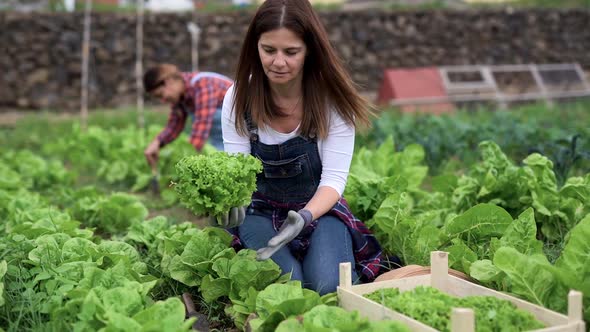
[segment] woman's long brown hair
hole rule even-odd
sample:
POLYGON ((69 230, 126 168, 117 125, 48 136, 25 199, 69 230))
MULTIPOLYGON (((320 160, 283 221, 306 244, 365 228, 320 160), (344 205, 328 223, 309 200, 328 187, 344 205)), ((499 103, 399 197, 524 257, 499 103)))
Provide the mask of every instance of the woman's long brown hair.
POLYGON ((328 107, 333 106, 348 124, 353 126, 358 122, 365 125, 370 125, 368 103, 357 91, 353 82, 336 53, 320 20, 308 0, 266 0, 258 9, 250 24, 242 46, 235 77, 234 99, 235 123, 238 133, 246 135, 248 130, 244 121, 245 114, 250 113, 254 124, 269 124, 272 119, 283 114, 271 96, 269 83, 262 66, 258 52, 258 42, 262 33, 285 27, 297 35, 306 43, 307 53, 303 69, 303 117, 299 133, 306 136, 312 133, 323 139, 327 137, 329 128, 328 107))

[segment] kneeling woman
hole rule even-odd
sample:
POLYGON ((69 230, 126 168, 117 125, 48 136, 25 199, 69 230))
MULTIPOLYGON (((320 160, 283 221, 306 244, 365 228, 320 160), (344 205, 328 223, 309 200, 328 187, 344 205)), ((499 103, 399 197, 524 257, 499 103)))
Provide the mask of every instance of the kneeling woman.
POLYGON ((302 280, 304 286, 315 290, 322 294, 335 291, 338 284, 339 262, 351 262, 357 269, 352 279, 369 281, 376 277, 381 259, 381 249, 375 238, 361 222, 352 215, 343 196, 354 148, 355 122, 368 124, 370 112, 366 103, 357 91, 330 43, 326 32, 307 0, 267 0, 259 8, 250 26, 241 50, 235 82, 225 96, 222 114, 222 127, 225 152, 234 153, 250 153, 262 161, 264 169, 257 179, 257 190, 249 207, 237 207, 228 212, 228 227, 238 226, 239 239, 245 247, 257 250, 259 259, 272 258, 285 273, 292 272, 292 279, 302 280))

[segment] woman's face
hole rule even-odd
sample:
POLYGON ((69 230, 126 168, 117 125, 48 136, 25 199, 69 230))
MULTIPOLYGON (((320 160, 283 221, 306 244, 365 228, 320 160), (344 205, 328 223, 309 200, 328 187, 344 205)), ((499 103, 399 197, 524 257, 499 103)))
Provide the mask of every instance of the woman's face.
POLYGON ((182 95, 184 91, 184 82, 180 79, 168 78, 164 80, 164 84, 160 86, 151 93, 154 98, 160 99, 164 103, 175 104, 179 102, 182 95))
POLYGON ((263 69, 270 82, 276 84, 283 84, 291 82, 302 77, 302 72, 307 52, 306 46, 303 40, 290 30, 285 28, 278 29, 269 31, 261 34, 258 43, 258 51, 263 69))

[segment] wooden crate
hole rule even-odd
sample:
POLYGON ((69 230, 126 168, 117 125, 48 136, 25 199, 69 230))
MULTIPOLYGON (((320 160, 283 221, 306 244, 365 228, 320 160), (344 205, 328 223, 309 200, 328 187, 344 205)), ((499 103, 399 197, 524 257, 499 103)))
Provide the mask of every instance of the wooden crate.
MULTIPOLYGON (((401 292, 413 289, 418 286, 431 286, 453 296, 462 297, 475 295, 482 296, 492 296, 510 301, 520 308, 533 314, 537 319, 545 324, 546 328, 535 330, 535 332, 585 332, 585 324, 582 318, 582 293, 577 291, 570 291, 568 298, 568 312, 567 316, 517 298, 467 281, 448 274, 448 253, 439 251, 431 252, 431 274, 400 279, 356 285, 352 285, 350 263, 340 263, 340 284, 337 290, 340 306, 347 310, 356 310, 362 315, 373 320, 396 320, 405 324, 413 331, 420 331, 429 332, 438 331, 433 328, 366 298, 362 295, 384 288, 398 288, 401 292)), ((451 316, 451 332, 471 332, 475 330, 474 310, 463 308, 453 308, 451 316)))

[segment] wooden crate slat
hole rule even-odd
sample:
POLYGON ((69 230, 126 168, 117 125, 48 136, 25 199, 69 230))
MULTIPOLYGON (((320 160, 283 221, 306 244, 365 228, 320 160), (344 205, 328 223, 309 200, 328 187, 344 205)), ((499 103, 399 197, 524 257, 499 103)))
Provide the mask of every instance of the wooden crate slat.
POLYGON ((583 320, 583 294, 580 292, 570 291, 568 295, 568 319, 571 321, 578 321, 583 320))
POLYGON ((565 325, 553 326, 544 328, 531 331, 527 331, 530 332, 585 332, 585 329, 583 323, 582 325, 578 323, 569 323, 565 325))
POLYGON ((386 288, 398 288, 402 291, 411 290, 420 285, 426 286, 430 286, 430 282, 431 278, 430 275, 421 275, 412 277, 375 282, 366 284, 354 285, 354 292, 361 295, 373 292, 373 291, 386 288))
POLYGON ((446 252, 438 251, 432 251, 431 254, 431 286, 435 288, 444 292, 447 291, 448 285, 448 255, 446 252))
POLYGON ((453 308, 451 314, 451 331, 471 332, 475 332, 475 318, 474 311, 469 308, 453 308))

